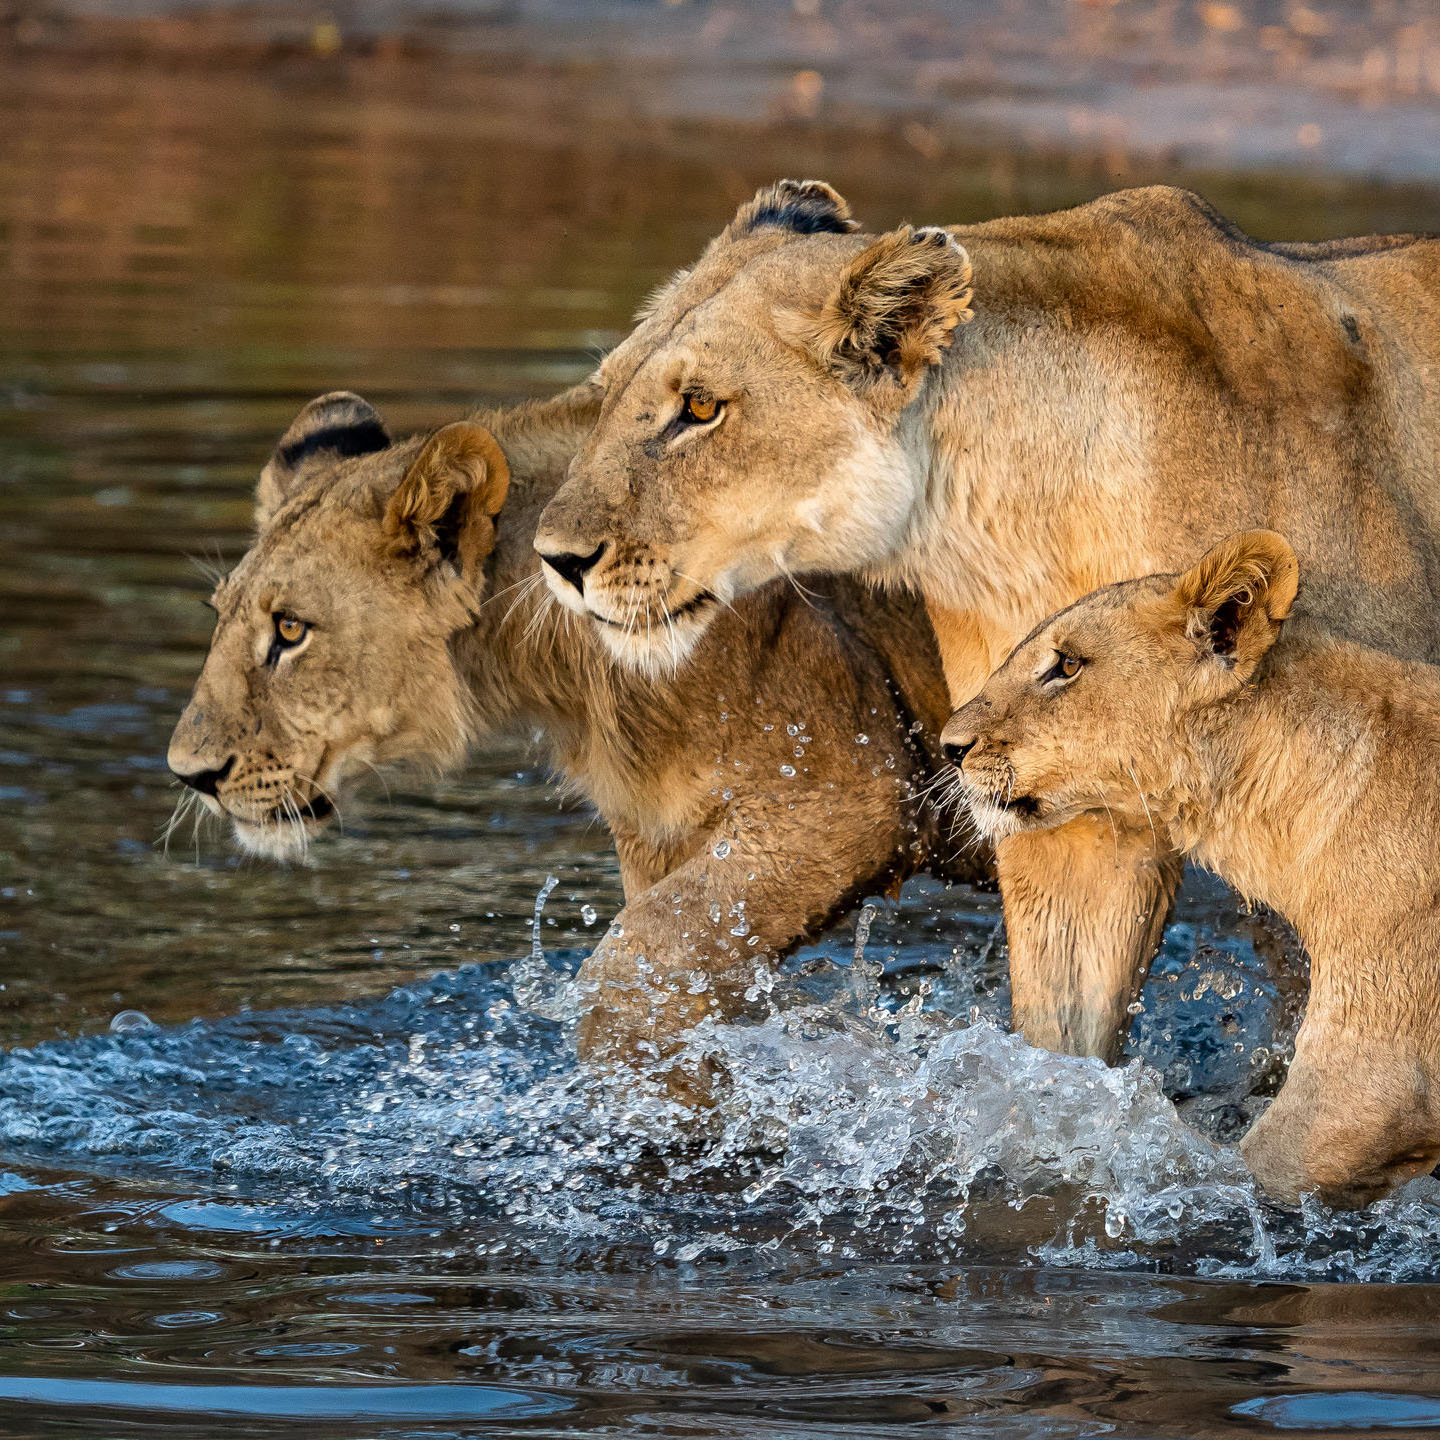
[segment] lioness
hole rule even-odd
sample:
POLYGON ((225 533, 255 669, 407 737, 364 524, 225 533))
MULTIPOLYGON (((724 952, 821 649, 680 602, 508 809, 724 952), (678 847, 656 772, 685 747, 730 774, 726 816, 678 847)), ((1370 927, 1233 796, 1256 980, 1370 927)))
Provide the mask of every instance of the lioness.
POLYGON ((393 444, 378 413, 359 397, 337 392, 309 403, 281 439, 258 481, 255 543, 212 596, 219 617, 207 661, 169 747, 169 766, 217 814, 228 818, 243 849, 276 857, 292 856, 332 814, 334 796, 358 768, 412 760, 448 768, 484 733, 541 728, 553 766, 596 806, 615 836, 627 905, 582 972, 601 992, 580 1039, 587 1049, 634 1053, 643 1041, 661 1049, 704 1013, 733 1013, 760 960, 774 960, 866 892, 904 877, 956 848, 933 808, 915 803, 935 760, 927 748, 949 708, 924 608, 903 597, 880 599, 849 583, 810 597, 774 585, 724 610, 682 674, 652 679, 618 669, 595 636, 548 600, 532 545, 535 522, 598 411, 598 394, 584 386, 556 398, 450 425, 429 436, 393 444))
POLYGON ((1440 1161, 1440 669, 1379 654, 1300 622, 1283 664, 1263 664, 1296 597, 1299 570, 1287 539, 1260 529, 1229 537, 1182 574, 1153 576, 1100 589, 1048 620, 1022 644, 950 723, 949 758, 960 765, 975 818, 992 837, 1034 832, 1095 811, 1120 824, 1154 827, 1176 847, 1292 921, 1311 955, 1311 993, 1289 1074, 1279 1096, 1245 1138, 1241 1151, 1262 1185, 1287 1202, 1313 1190, 1333 1206, 1358 1208, 1440 1161))
MULTIPOLYGON (((1440 243, 1406 236, 1294 246, 1251 241, 1193 195, 1164 187, 1115 194, 1063 213, 959 227, 858 234, 845 201, 824 183, 784 181, 746 203, 692 269, 674 278, 598 370, 604 406, 536 536, 554 594, 598 623, 617 654, 637 665, 664 659, 659 631, 632 622, 664 616, 693 644, 732 598, 789 571, 856 572, 917 587, 927 598, 953 700, 960 705, 1039 619, 1103 583, 1178 566, 1234 525, 1272 525, 1291 533, 1308 569, 1305 609, 1349 637, 1411 658, 1440 659, 1440 243)), ((1113 1057, 1161 930, 1181 865, 1149 832, 1083 816, 1056 831, 1011 836, 999 846, 1017 1026, 1033 1044, 1113 1057)))

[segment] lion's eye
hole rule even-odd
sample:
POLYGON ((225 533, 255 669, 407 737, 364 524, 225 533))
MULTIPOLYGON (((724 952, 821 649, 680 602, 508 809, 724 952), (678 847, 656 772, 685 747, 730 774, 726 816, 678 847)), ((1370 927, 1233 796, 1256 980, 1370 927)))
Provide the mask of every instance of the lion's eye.
POLYGON ((1041 677, 1042 683, 1054 681, 1067 681, 1073 679, 1083 667, 1085 662, 1078 657, 1057 651, 1055 662, 1041 677))
POLYGON ((687 393, 683 397, 682 419, 688 423, 705 424, 716 419, 722 407, 719 401, 693 393, 687 393))
POLYGON ((282 646, 291 647, 299 644, 308 633, 309 628, 308 624, 292 616, 280 614, 275 617, 275 637, 282 646))

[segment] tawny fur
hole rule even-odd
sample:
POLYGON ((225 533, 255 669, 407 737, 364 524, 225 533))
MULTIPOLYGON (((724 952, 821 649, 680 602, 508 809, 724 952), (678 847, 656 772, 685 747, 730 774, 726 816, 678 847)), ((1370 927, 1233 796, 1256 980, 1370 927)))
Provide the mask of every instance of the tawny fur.
MULTIPOLYGON (((536 520, 596 414, 595 394, 583 388, 556 399, 499 411, 354 459, 319 453, 296 475, 271 461, 256 543, 215 594, 220 619, 204 670, 171 746, 171 765, 186 774, 235 762, 216 800, 249 847, 275 854, 318 825, 287 823, 275 796, 335 795, 362 766, 417 762, 447 769, 483 734, 540 731, 553 768, 598 809, 615 838, 627 902, 613 933, 587 961, 582 975, 599 993, 580 1036, 587 1053, 654 1058, 705 1014, 736 1015, 754 975, 857 899, 966 847, 919 797, 932 777, 932 741, 949 708, 932 636, 918 601, 880 597, 855 584, 823 583, 807 596, 773 585, 720 614, 679 676, 647 677, 617 666, 590 628, 548 599, 531 541, 536 520), (276 608, 315 622, 305 650, 271 668, 263 663, 276 608)), ((335 402, 318 419, 306 411, 276 453, 324 426, 335 402)), ((979 861, 953 863, 951 873, 976 874, 979 861)), ((701 1077, 672 1077, 691 1092, 701 1077)), ((338 414, 355 418, 351 396, 338 414)))
POLYGON ((1242 1153, 1266 1188, 1289 1202, 1312 1190, 1336 1206, 1361 1206, 1440 1161, 1440 670, 1334 638, 1311 621, 1296 620, 1280 664, 1271 649, 1296 594, 1297 564, 1288 541, 1264 530, 1224 540, 1184 574, 1152 577, 1099 590, 1043 624, 954 718, 946 731, 964 751, 963 769, 978 821, 994 835, 1057 825, 1083 812, 1127 825, 1151 825, 1175 846, 1293 923, 1311 956, 1311 994, 1289 1075, 1278 1097, 1245 1139, 1242 1153), (1071 680, 1054 672, 1061 655, 1080 666, 1071 680))
MULTIPOLYGON (((925 594, 955 703, 967 701, 1002 657, 1047 613, 1114 579, 1179 566, 1234 525, 1278 525, 1292 536, 1308 573, 1305 609, 1345 636, 1407 658, 1440 660, 1440 243, 1402 236, 1295 246, 1252 241, 1190 193, 1162 187, 1117 193, 1070 211, 949 228, 948 244, 903 251, 918 267, 903 305, 882 285, 873 298, 900 321, 900 343, 860 325, 870 287, 906 236, 730 227, 600 366, 603 412, 536 536, 548 552, 607 550, 586 579, 584 608, 621 625, 707 593, 728 599, 787 573, 866 573, 925 594), (727 402, 719 424, 659 440, 690 388, 727 402), (973 321, 945 332, 942 299, 955 304, 956 246, 973 264, 973 321), (887 361, 889 354, 936 361, 913 372, 887 361)), ((1145 976, 1181 867, 1149 834, 1082 817, 1064 831, 1010 838, 1000 849, 1016 1026, 1037 1045, 1113 1057, 1128 1024, 1126 1006, 1145 976)), ((636 622, 614 648, 633 664, 653 663, 667 637, 636 622)), ((693 645, 718 606, 691 616, 679 641, 693 645)))

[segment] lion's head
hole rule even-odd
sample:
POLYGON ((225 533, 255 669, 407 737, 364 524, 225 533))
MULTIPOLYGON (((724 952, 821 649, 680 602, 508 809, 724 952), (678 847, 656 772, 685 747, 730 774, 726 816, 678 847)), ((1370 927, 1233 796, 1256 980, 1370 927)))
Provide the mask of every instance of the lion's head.
POLYGON ((428 438, 393 446, 377 412, 358 396, 336 392, 307 404, 281 440, 258 481, 255 543, 211 597, 218 619, 207 661, 169 746, 168 765, 212 813, 229 818, 242 849, 278 858, 296 855, 331 814, 340 785, 356 768, 401 760, 447 765, 462 757, 469 738, 471 698, 450 656, 450 637, 472 622, 479 599, 481 565, 492 547, 509 476, 503 452, 485 427, 464 422, 446 426, 428 438))
POLYGON ((568 480, 544 512, 536 541, 552 591, 564 605, 591 616, 619 659, 641 667, 675 660, 692 646, 720 604, 778 577, 805 571, 854 571, 893 554, 913 521, 924 480, 904 443, 907 420, 959 322, 969 315, 970 263, 947 230, 903 228, 880 237, 857 235, 845 201, 823 182, 782 181, 745 205, 692 269, 676 276, 646 307, 633 334, 605 359, 597 375, 605 393, 598 423, 572 464, 568 480))
POLYGON ((956 712, 943 731, 944 754, 959 767, 976 824, 992 838, 1059 825, 1083 813, 1104 811, 1142 827, 1149 821, 1148 799, 1168 793, 1179 755, 1185 721, 1198 710, 1239 690, 1273 643, 1297 593, 1298 565, 1288 541, 1272 531, 1237 533, 1214 547, 1184 574, 1147 577, 1099 589, 1041 624, 1003 663, 976 698, 956 712))

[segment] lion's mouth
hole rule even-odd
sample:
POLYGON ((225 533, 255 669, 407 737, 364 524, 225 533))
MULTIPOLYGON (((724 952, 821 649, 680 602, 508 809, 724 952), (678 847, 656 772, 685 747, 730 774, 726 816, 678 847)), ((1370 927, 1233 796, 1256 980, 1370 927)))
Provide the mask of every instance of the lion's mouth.
POLYGON ((1040 813, 1040 800, 1037 796, 1015 793, 1012 788, 1013 780, 1002 776, 997 779, 990 777, 978 778, 962 768, 958 772, 968 800, 974 805, 982 805, 996 814, 1012 819, 1033 818, 1040 813))
POLYGON ((323 823, 335 813, 335 805, 323 795, 317 795, 305 802, 293 801, 290 805, 277 806, 272 809, 267 818, 268 823, 292 822, 297 819, 323 823))
MULTIPOLYGON (((707 591, 702 591, 691 599, 656 616, 647 613, 643 618, 647 626, 669 623, 670 624, 698 613, 716 602, 716 597, 707 591)), ((608 627, 633 633, 636 623, 636 618, 626 621, 615 620, 591 610, 592 617, 608 627)))
POLYGON ((334 804, 322 795, 318 794, 303 803, 296 795, 260 815, 242 816, 228 811, 233 824, 235 838, 243 852, 279 862, 306 861, 309 841, 336 812, 334 804))
POLYGON ((1039 798, 1025 795, 1001 795, 972 789, 966 798, 973 818, 981 831, 996 838, 1032 828, 1044 821, 1039 798))
POLYGON ((1017 819, 1037 817, 1040 811, 1040 802, 1034 797, 1021 795, 1003 798, 995 796, 985 797, 987 803, 1000 813, 1017 819))

